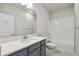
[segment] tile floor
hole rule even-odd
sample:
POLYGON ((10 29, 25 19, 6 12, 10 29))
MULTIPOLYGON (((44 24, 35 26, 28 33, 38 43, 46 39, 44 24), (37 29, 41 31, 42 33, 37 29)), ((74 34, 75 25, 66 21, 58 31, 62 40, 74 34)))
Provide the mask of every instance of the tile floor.
POLYGON ((56 49, 46 48, 46 56, 74 56, 76 55, 66 52, 59 51, 58 49, 56 49))

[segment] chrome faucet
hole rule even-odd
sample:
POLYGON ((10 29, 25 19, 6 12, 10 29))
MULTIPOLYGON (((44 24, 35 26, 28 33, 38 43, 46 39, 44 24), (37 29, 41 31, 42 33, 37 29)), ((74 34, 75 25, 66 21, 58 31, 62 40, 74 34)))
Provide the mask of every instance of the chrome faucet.
POLYGON ((24 35, 23 39, 27 39, 29 37, 25 36, 24 35))

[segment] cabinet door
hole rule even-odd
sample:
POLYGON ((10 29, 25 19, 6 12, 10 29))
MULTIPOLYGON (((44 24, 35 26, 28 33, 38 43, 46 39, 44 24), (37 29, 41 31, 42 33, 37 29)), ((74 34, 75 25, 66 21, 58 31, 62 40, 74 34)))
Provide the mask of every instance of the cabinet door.
POLYGON ((30 46, 29 49, 29 53, 30 53, 38 48, 40 48, 40 42, 39 42, 37 43, 36 43, 30 46))
POLYGON ((27 56, 28 54, 28 50, 26 49, 22 49, 24 50, 21 50, 9 55, 10 56, 27 56))
POLYGON ((33 52, 28 55, 30 56, 40 56, 40 48, 37 49, 33 51, 33 52))
POLYGON ((41 56, 46 56, 46 45, 42 45, 44 46, 41 46, 41 56))
POLYGON ((41 45, 45 45, 46 44, 46 40, 45 38, 42 42, 41 40, 41 45))

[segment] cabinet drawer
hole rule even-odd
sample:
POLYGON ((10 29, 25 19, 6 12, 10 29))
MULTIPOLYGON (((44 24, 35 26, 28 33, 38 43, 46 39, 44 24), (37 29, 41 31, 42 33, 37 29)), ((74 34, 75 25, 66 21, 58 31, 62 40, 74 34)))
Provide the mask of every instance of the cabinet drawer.
POLYGON ((21 50, 9 55, 10 56, 28 56, 28 49, 23 49, 21 50))
POLYGON ((41 40, 41 45, 47 44, 46 43, 46 39, 42 41, 41 40))
POLYGON ((29 53, 30 53, 36 49, 40 47, 40 42, 39 42, 35 44, 30 46, 29 49, 29 53))
POLYGON ((44 46, 41 46, 41 56, 46 56, 46 45, 42 45, 44 46))
POLYGON ((40 56, 40 48, 37 49, 28 55, 31 56, 40 56))

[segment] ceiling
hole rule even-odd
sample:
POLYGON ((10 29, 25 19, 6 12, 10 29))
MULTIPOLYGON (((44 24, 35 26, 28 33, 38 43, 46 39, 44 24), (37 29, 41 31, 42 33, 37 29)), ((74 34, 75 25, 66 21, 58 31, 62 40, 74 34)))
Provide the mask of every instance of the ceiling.
POLYGON ((49 12, 53 12, 58 10, 61 9, 67 8, 73 6, 73 4, 71 3, 38 3, 41 5, 45 7, 49 12))
MULTIPOLYGON (((38 4, 46 8, 49 12, 53 12, 59 10, 73 6, 73 3, 36 3, 34 4, 38 4)), ((22 5, 19 3, 12 3, 10 4, 9 2, 9 4, 20 8, 20 9, 27 10, 27 6, 22 5)), ((29 8, 28 10, 30 10, 29 8)))

